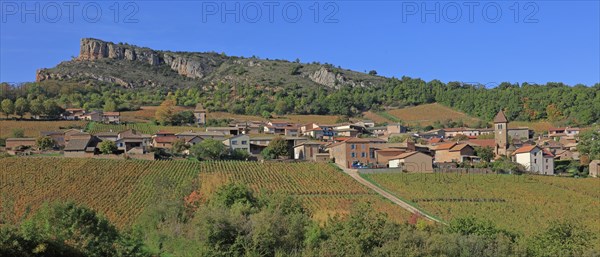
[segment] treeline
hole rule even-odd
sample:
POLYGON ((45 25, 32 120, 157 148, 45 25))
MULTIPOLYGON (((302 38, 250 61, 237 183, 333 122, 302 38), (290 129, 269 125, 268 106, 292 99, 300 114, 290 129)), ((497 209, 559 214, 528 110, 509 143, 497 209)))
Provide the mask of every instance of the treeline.
POLYGON ((31 100, 41 96, 54 99, 63 107, 81 107, 87 109, 101 109, 107 106, 117 110, 130 110, 146 104, 157 105, 164 99, 168 92, 173 92, 178 106, 194 106, 199 102, 210 111, 225 111, 238 114, 262 115, 266 113, 287 114, 326 114, 356 116, 367 110, 379 111, 389 107, 402 107, 437 102, 486 120, 491 120, 498 110, 504 109, 509 120, 528 121, 544 120, 555 121, 565 121, 565 124, 588 125, 600 121, 600 83, 590 87, 580 85, 570 86, 560 83, 549 83, 542 85, 525 83, 521 84, 502 83, 496 87, 492 88, 455 82, 443 83, 437 80, 426 82, 420 79, 405 77, 400 79, 392 78, 383 83, 368 87, 344 87, 335 90, 325 87, 302 87, 295 84, 286 84, 276 87, 269 87, 253 85, 231 85, 222 83, 188 88, 154 88, 126 89, 109 85, 100 85, 90 82, 68 82, 48 81, 41 83, 30 83, 14 88, 5 84, 1 87, 0 98, 8 98, 14 101, 20 97, 31 100))
POLYGON ((275 194, 255 194, 244 185, 228 184, 219 188, 209 198, 196 190, 181 200, 160 199, 147 210, 132 229, 125 232, 119 231, 104 218, 91 210, 71 203, 47 205, 17 226, 0 223, 0 256, 478 256, 597 256, 600 252, 595 235, 576 223, 564 222, 550 224, 544 229, 531 236, 523 236, 498 228, 492 223, 469 218, 455 219, 447 225, 434 225, 414 216, 402 225, 391 221, 384 214, 376 212, 367 202, 356 205, 347 217, 331 217, 326 223, 320 224, 312 220, 309 212, 294 197, 275 194))

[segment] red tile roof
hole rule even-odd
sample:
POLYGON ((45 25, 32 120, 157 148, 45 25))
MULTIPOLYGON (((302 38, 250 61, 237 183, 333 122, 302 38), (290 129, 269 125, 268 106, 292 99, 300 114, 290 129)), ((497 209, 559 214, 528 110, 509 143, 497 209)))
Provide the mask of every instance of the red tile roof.
POLYGON ((538 147, 535 145, 525 145, 527 146, 523 146, 517 149, 513 154, 514 156, 514 154, 525 153, 531 152, 534 149, 538 147))
POLYGON ((439 143, 443 142, 443 139, 441 138, 434 138, 436 137, 432 138, 428 141, 431 143, 439 143))
POLYGON ((449 150, 455 146, 457 144, 453 142, 449 143, 446 143, 438 145, 435 149, 436 150, 449 150))
POLYGON ((482 147, 486 147, 495 148, 496 142, 495 144, 495 139, 470 139, 466 141, 470 144, 482 147))
POLYGON ((160 143, 172 143, 176 141, 177 139, 177 137, 175 136, 166 136, 162 137, 156 137, 154 138, 155 142, 160 143))

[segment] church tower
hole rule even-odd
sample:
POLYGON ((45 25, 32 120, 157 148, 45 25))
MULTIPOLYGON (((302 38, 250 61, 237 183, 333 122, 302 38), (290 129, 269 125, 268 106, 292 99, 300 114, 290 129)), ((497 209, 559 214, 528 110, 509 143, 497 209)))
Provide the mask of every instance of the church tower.
POLYGON ((495 117, 493 121, 494 123, 495 152, 496 156, 505 156, 508 154, 507 150, 509 146, 508 137, 508 121, 505 115, 501 109, 495 117))
POLYGON ((202 106, 202 105, 198 103, 194 111, 195 122, 198 127, 202 126, 206 124, 206 112, 202 106))

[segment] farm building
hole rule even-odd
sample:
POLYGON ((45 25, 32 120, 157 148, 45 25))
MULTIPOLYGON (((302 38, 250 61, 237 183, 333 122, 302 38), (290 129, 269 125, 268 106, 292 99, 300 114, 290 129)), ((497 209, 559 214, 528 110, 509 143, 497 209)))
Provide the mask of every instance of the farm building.
POLYGON ((388 165, 391 168, 401 168, 406 171, 410 172, 419 173, 433 173, 433 158, 430 156, 420 152, 415 151, 411 152, 407 152, 399 155, 389 160, 388 165))
POLYGON ((13 150, 20 146, 29 147, 35 147, 36 143, 36 139, 34 138, 9 138, 7 139, 6 140, 6 149, 9 150, 13 150))
POLYGON ((599 177, 600 171, 600 160, 595 160, 591 162, 590 161, 589 168, 589 176, 592 177, 599 177))

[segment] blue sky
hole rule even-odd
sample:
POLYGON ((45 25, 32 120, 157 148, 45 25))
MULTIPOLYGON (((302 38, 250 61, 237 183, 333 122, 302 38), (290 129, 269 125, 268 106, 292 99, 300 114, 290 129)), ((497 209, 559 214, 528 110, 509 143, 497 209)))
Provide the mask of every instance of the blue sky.
POLYGON ((80 38, 91 37, 117 42, 123 42, 157 49, 181 51, 214 51, 239 56, 257 56, 264 58, 325 62, 359 71, 377 70, 380 75, 420 77, 425 80, 459 81, 493 86, 503 81, 536 83, 563 82, 572 85, 580 83, 590 85, 600 82, 600 1, 541 1, 527 2, 505 1, 492 2, 406 1, 306 1, 288 2, 260 1, 124 1, 78 2, 14 1, 0 0, 0 81, 15 82, 34 81, 36 68, 49 68, 78 54, 80 38))

